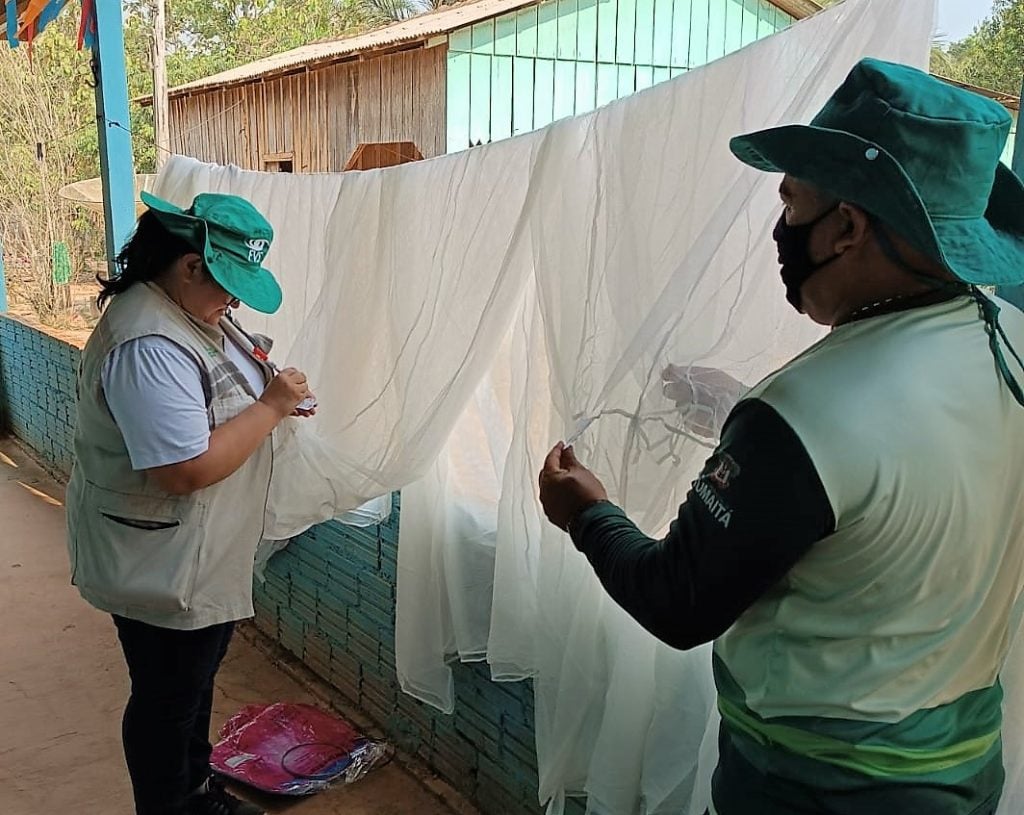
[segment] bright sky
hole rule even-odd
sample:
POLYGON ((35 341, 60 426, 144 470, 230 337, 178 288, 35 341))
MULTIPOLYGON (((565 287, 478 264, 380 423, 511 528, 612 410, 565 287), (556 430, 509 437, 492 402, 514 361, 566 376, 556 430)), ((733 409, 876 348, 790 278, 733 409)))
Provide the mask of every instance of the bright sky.
POLYGON ((990 16, 992 8, 991 0, 938 0, 938 33, 944 41, 953 42, 961 39, 971 33, 976 25, 984 18, 990 16))

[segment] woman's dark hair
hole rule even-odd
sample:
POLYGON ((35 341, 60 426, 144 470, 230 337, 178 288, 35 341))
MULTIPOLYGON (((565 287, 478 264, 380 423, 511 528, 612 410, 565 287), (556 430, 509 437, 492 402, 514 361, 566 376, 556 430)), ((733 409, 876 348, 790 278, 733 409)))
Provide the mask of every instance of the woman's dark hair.
POLYGON ((182 239, 168 232, 162 225, 152 211, 147 210, 139 219, 133 235, 115 259, 119 273, 117 277, 108 279, 98 275, 101 291, 96 301, 101 310, 111 298, 126 291, 137 283, 152 281, 162 275, 173 263, 186 254, 197 253, 196 249, 182 239))

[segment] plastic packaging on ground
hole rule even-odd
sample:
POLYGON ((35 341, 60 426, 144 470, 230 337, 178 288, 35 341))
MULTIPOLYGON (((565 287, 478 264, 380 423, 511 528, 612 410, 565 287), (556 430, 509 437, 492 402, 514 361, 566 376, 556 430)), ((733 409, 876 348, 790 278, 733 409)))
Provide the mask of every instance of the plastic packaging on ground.
POLYGON ((249 705, 231 717, 222 729, 211 758, 211 767, 219 774, 267 793, 291 796, 302 796, 320 792, 333 784, 352 784, 389 759, 392 751, 387 743, 366 738, 347 722, 310 705, 283 703, 249 705))

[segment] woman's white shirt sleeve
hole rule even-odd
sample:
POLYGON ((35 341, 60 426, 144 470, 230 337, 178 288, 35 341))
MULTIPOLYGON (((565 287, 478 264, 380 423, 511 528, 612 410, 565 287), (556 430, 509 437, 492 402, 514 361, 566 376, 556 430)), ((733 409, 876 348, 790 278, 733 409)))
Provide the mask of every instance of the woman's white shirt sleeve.
POLYGON ((107 358, 102 371, 103 392, 112 415, 123 436, 133 469, 137 471, 174 464, 194 459, 208 450, 210 438, 209 419, 199 366, 187 352, 169 339, 156 335, 134 339, 115 348, 107 358))

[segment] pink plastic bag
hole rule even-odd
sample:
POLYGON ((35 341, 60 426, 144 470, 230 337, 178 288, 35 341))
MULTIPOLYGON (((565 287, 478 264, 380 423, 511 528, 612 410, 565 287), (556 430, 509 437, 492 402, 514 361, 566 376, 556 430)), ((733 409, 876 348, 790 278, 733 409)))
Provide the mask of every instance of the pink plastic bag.
POLYGON ((319 792, 334 783, 352 783, 388 758, 388 744, 365 738, 348 723, 310 705, 275 703, 268 705, 250 705, 238 712, 222 728, 219 742, 214 748, 210 764, 215 772, 268 793, 297 796, 319 792))

